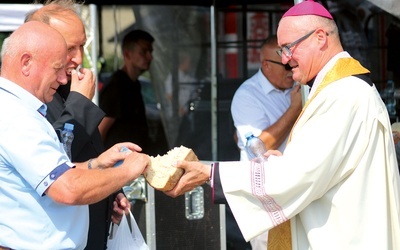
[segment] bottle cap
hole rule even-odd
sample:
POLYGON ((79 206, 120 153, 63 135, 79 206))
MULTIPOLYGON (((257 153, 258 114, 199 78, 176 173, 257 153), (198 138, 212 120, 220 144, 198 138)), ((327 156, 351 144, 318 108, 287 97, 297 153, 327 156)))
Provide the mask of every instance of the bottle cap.
POLYGON ((70 123, 65 123, 64 125, 64 129, 67 129, 72 131, 74 129, 74 125, 70 123))
POLYGON ((253 136, 253 133, 251 132, 247 132, 245 135, 246 140, 247 139, 253 136))

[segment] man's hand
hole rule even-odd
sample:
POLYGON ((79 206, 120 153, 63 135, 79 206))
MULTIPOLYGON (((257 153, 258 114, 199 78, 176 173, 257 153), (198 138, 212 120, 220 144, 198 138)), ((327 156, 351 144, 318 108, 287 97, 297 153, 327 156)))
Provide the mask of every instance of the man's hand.
POLYGON ((133 143, 125 142, 124 143, 120 143, 116 144, 103 153, 97 158, 92 160, 92 168, 104 168, 113 167, 116 163, 120 161, 124 161, 127 156, 133 152, 139 152, 142 150, 141 147, 133 143), (125 147, 129 149, 128 151, 121 151, 123 147, 125 147))
POLYGON ((71 84, 70 91, 74 91, 79 93, 83 95, 91 101, 95 93, 96 82, 96 78, 92 71, 88 69, 83 68, 79 68, 79 74, 77 70, 72 70, 71 73, 71 84))
POLYGON ((111 219, 114 224, 119 224, 124 214, 129 214, 130 209, 131 207, 130 203, 123 193, 118 193, 113 203, 113 209, 111 219))
POLYGON ((267 159, 271 156, 282 156, 283 154, 278 150, 268 150, 264 155, 267 159))
POLYGON ((394 141, 395 146, 400 140, 400 132, 396 131, 393 131, 392 133, 394 141))
POLYGON ((291 103, 290 107, 296 109, 299 115, 302 109, 302 101, 301 86, 302 85, 298 84, 294 86, 292 92, 290 93, 291 97, 291 103))
POLYGON ((200 162, 192 161, 182 161, 177 163, 176 167, 184 169, 184 173, 174 188, 170 191, 164 192, 165 194, 174 198, 183 194, 188 191, 192 190, 196 187, 203 184, 209 180, 211 167, 210 165, 205 165, 200 162))

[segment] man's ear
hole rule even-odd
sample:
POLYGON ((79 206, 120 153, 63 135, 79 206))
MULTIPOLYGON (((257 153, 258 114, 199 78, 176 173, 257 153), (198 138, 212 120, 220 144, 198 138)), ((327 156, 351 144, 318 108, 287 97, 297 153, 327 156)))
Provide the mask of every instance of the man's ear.
POLYGON ((328 33, 321 29, 320 29, 316 31, 318 41, 318 45, 319 44, 321 48, 326 48, 328 40, 328 33))
POLYGON ((263 60, 261 63, 261 65, 263 72, 266 72, 270 70, 270 66, 267 61, 263 60))
POLYGON ((29 76, 32 63, 32 55, 29 53, 23 53, 20 60, 21 68, 21 70, 24 76, 29 76))
POLYGON ((124 50, 123 51, 123 58, 125 58, 129 60, 130 58, 130 51, 126 49, 124 50))

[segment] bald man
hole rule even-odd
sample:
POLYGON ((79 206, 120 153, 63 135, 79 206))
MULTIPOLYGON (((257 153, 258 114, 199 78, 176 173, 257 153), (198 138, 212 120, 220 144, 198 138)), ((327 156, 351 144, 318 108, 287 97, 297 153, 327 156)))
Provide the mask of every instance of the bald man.
MULTIPOLYGON (((86 40, 85 28, 77 10, 77 3, 73 0, 48 0, 44 2, 44 6, 27 14, 26 21, 35 20, 40 21, 49 25, 61 33, 66 41, 68 49, 67 61, 65 69, 68 79, 68 83, 58 88, 53 101, 47 103, 48 108, 46 117, 56 130, 61 130, 66 122, 74 124, 74 139, 72 145, 72 161, 80 162, 95 158, 104 151, 104 148, 98 127, 105 114, 92 100, 94 95, 95 87, 95 77, 89 69, 81 68, 80 71, 81 75, 86 77, 71 78, 71 72, 83 63, 84 51, 84 47, 86 40)), ((90 221, 87 250, 97 250, 106 249, 108 232, 111 220, 118 224, 124 211, 129 211, 131 205, 121 190, 115 194, 99 202, 89 206, 90 214, 90 221)))
MULTIPOLYGON (((91 162, 92 169, 88 169, 88 161, 81 163, 72 163, 65 152, 53 127, 44 117, 47 109, 46 102, 51 102, 58 87, 67 83, 65 68, 67 61, 67 45, 62 35, 48 25, 34 20, 22 25, 4 41, 1 54, 3 63, 0 79, 0 206, 0 249, 82 249, 86 246, 89 217, 87 204, 96 203, 118 190, 126 183, 135 179, 143 172, 149 161, 149 156, 136 152, 142 150, 137 145, 130 143, 117 144, 91 162), (129 155, 119 152, 124 145, 133 151, 129 155), (117 168, 111 168, 120 159, 124 163, 117 168)), ((72 79, 78 79, 77 73, 73 70, 71 75, 72 79)), ((84 74, 84 78, 90 78, 90 74, 84 74)))
POLYGON ((23 26, 15 31, 10 37, 5 40, 2 50, 2 68, 1 77, 7 78, 37 97, 40 101, 44 103, 52 101, 55 93, 59 86, 67 84, 67 78, 64 69, 66 63, 67 49, 65 41, 61 34, 48 26, 34 22, 23 26), (37 25, 35 32, 31 32, 31 36, 26 41, 27 32, 32 30, 32 25, 37 25), (42 40, 47 35, 48 39, 42 40), (15 64, 19 61, 19 65, 15 64))
POLYGON ((262 45, 260 50, 260 69, 256 74, 244 82, 237 90, 232 100, 231 111, 238 138, 238 146, 241 151, 240 160, 249 160, 244 147, 246 143, 245 133, 251 132, 263 141, 267 149, 278 149, 283 152, 290 131, 302 109, 302 101, 300 87, 299 85, 295 86, 292 76, 291 66, 280 63, 280 58, 276 51, 278 48, 276 35, 272 35, 265 40, 262 45))

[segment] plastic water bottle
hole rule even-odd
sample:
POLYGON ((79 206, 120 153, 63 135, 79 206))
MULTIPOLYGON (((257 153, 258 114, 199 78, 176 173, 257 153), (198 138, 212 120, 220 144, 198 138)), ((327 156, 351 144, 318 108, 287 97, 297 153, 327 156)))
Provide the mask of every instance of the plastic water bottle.
POLYGON ((254 136, 252 132, 249 132, 245 134, 245 136, 247 140, 245 147, 248 156, 250 160, 257 159, 258 162, 267 160, 265 159, 267 158, 263 155, 267 152, 264 142, 260 139, 258 137, 254 136))
POLYGON ((395 116, 397 113, 396 108, 395 89, 394 83, 392 80, 388 80, 386 89, 385 90, 385 101, 388 112, 390 116, 395 116))
POLYGON ((74 125, 69 123, 65 123, 64 125, 64 129, 61 132, 62 144, 63 142, 64 149, 68 156, 71 161, 72 159, 71 152, 72 142, 74 138, 73 129, 74 129, 74 125))

